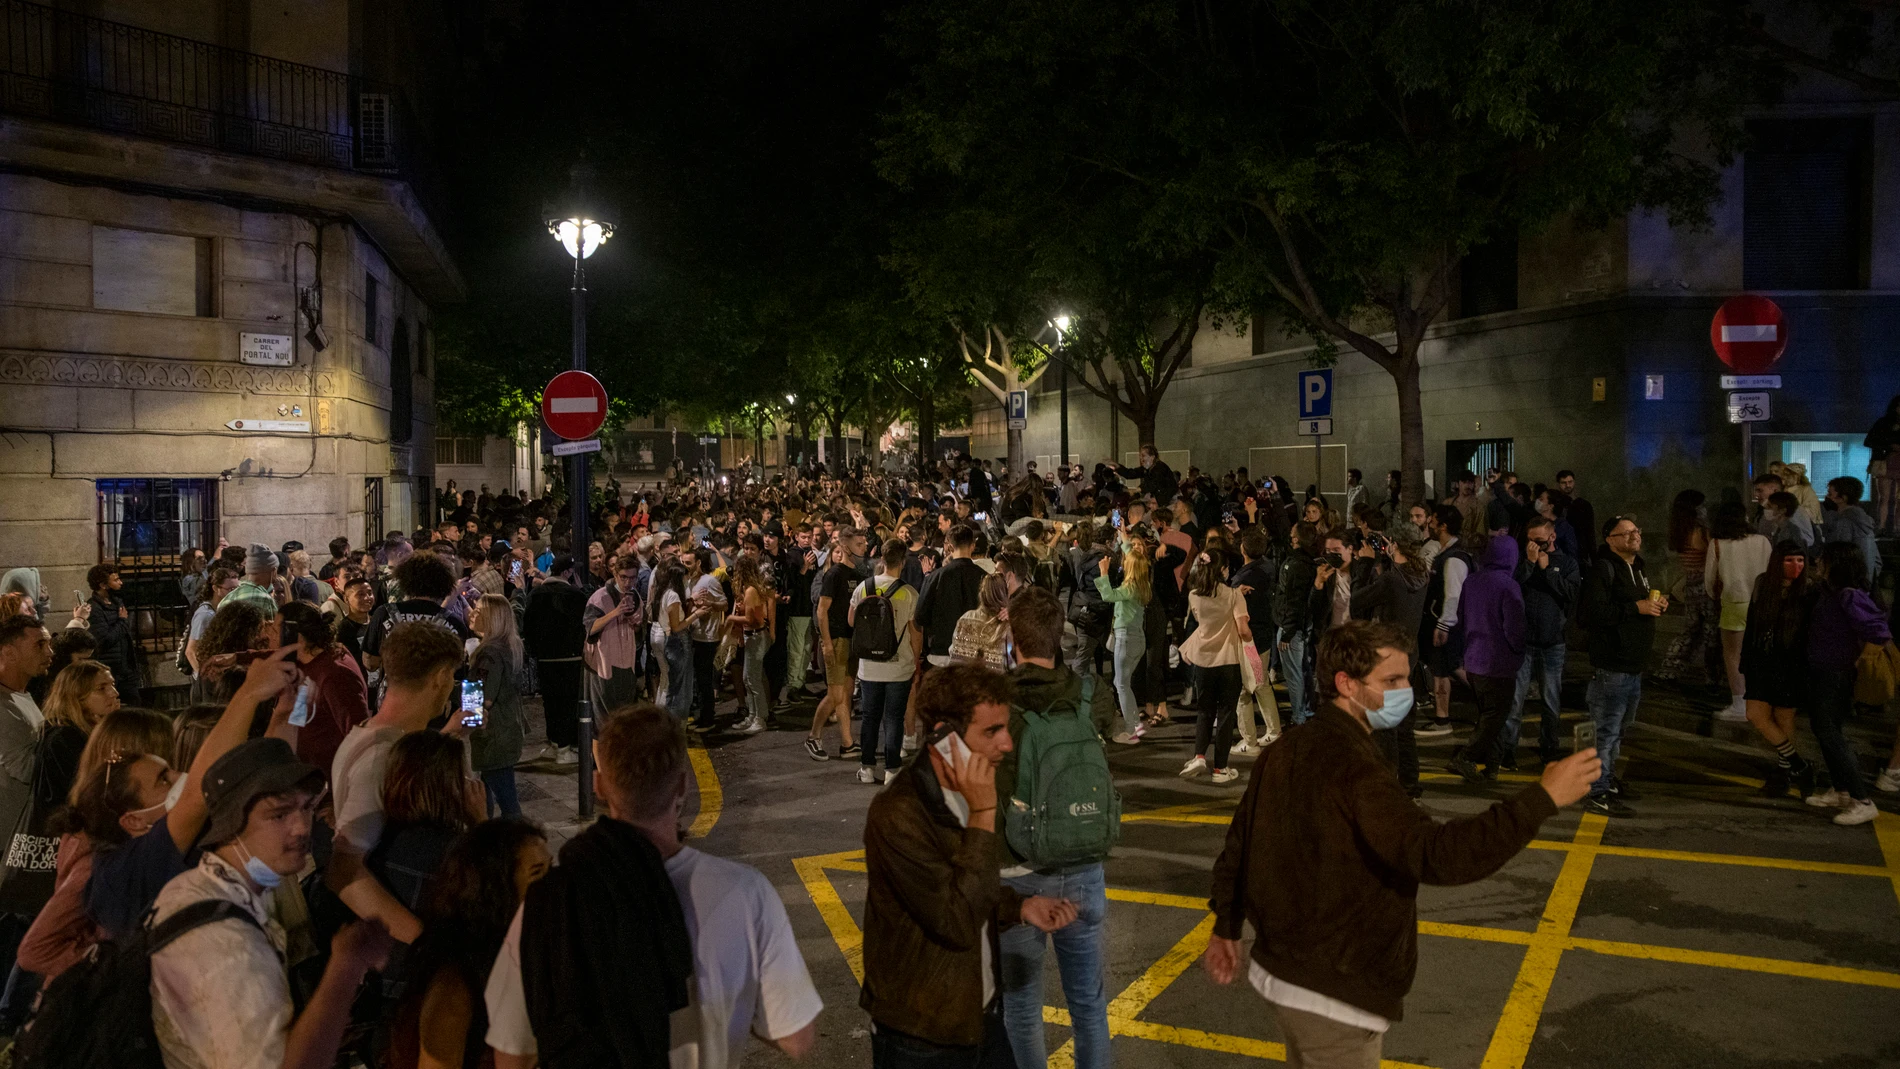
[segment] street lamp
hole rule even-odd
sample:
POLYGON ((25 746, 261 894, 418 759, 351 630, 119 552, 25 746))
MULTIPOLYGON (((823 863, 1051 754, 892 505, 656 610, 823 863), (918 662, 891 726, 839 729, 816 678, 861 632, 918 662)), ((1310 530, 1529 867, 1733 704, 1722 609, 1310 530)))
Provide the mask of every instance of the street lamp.
MULTIPOLYGON (((543 212, 548 231, 574 261, 571 290, 572 369, 587 371, 585 261, 612 237, 614 225, 606 220, 588 191, 595 174, 583 157, 570 171, 570 187, 564 201, 543 212)), ((571 518, 571 550, 578 568, 587 568, 589 543, 588 518, 590 483, 588 453, 578 453, 570 457, 569 485, 571 518)), ((593 721, 590 701, 583 695, 579 704, 578 767, 578 809, 582 820, 593 816, 593 721)))
POLYGON ((1062 481, 1060 471, 1068 468, 1070 451, 1068 407, 1069 375, 1067 362, 1060 357, 1063 341, 1073 321, 1068 314, 1059 314, 1050 322, 1056 329, 1055 355, 1060 365, 1060 456, 1058 460, 1058 482, 1062 481))

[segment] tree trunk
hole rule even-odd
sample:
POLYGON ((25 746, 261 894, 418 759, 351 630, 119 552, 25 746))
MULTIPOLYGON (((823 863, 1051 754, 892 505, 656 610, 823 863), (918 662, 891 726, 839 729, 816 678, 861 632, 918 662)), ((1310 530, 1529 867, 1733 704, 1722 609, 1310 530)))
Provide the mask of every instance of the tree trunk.
POLYGON ((1129 416, 1136 425, 1138 443, 1138 447, 1143 446, 1155 448, 1155 431, 1156 415, 1152 409, 1142 413, 1129 416))
POLYGON ((1008 483, 1013 484, 1021 480, 1026 474, 1026 460, 1023 441, 1024 430, 1015 428, 1007 429, 1007 461, 1008 483))
POLYGON ((1420 503, 1425 499, 1424 467, 1425 451, 1418 351, 1422 338, 1407 339, 1402 334, 1397 343, 1399 367, 1393 374, 1397 389, 1401 454, 1401 498, 1407 506, 1420 503))

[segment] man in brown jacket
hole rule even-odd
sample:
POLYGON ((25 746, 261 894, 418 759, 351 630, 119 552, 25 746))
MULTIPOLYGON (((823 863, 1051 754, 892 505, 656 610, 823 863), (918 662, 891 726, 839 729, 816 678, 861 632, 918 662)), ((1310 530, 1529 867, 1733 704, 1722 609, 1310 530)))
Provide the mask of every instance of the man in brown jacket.
POLYGON ((1008 727, 1012 687, 1005 676, 978 665, 959 665, 930 671, 919 686, 917 712, 928 733, 925 747, 871 803, 865 830, 868 889, 864 918, 862 1007, 873 1017, 873 1069, 983 1069, 1014 1064, 998 1000, 999 929, 1023 922, 1054 933, 1078 915, 1074 903, 1042 896, 1023 897, 1001 883, 998 865, 995 768, 1012 748, 1008 727))
POLYGON ((1203 962, 1214 980, 1225 985, 1240 974, 1243 921, 1252 921, 1256 935, 1246 978, 1275 1009, 1292 1069, 1377 1069, 1385 1030, 1402 1016, 1402 1001, 1416 974, 1417 886, 1464 884, 1491 875, 1529 843, 1543 820, 1584 797, 1601 768, 1593 748, 1546 766, 1541 781, 1481 814, 1441 823, 1421 811, 1405 792, 1371 736, 1371 729, 1393 727, 1411 708, 1409 640, 1388 624, 1354 621, 1328 632, 1319 649, 1315 682, 1323 705, 1309 723, 1289 730, 1257 763, 1216 864, 1210 906, 1217 919, 1203 962))

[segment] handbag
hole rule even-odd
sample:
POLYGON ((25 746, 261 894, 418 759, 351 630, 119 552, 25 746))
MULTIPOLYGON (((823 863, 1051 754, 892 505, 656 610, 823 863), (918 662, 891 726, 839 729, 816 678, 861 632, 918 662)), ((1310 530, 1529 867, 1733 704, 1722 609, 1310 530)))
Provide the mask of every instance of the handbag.
POLYGON ((0 865, 0 912, 34 915, 46 904, 55 889, 58 837, 48 834, 48 825, 53 814, 65 802, 55 789, 59 779, 70 780, 70 775, 60 777, 47 742, 49 732, 42 730, 35 748, 35 769, 29 803, 23 807, 9 835, 6 853, 0 865))

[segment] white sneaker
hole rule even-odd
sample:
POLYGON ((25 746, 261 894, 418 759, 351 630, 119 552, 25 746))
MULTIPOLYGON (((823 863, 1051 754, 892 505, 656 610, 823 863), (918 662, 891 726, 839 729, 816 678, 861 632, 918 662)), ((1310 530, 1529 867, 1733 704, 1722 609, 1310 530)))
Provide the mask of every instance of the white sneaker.
POLYGON ((1843 795, 1836 789, 1830 789, 1827 791, 1811 795, 1806 798, 1806 804, 1819 808, 1840 808, 1849 800, 1847 796, 1843 795))
POLYGON ((1207 772, 1208 766, 1204 756, 1196 755, 1187 761, 1178 774, 1184 778, 1191 778, 1207 772))
POLYGON ((1726 722, 1745 722, 1747 718, 1744 698, 1736 698, 1731 704, 1715 712, 1714 719, 1726 722))
POLYGON ((1233 744, 1230 749, 1230 754, 1241 755, 1251 755, 1259 752, 1258 745, 1243 740, 1233 744))
POLYGON ((1267 732, 1262 734, 1258 737, 1257 744, 1257 749, 1261 751, 1266 747, 1276 742, 1279 737, 1279 733, 1267 732))
POLYGON ((1211 775, 1211 782, 1218 785, 1232 782, 1239 777, 1238 771, 1231 768, 1215 770, 1211 775))
POLYGON ((578 746, 572 747, 561 747, 557 749, 554 758, 554 764, 561 766, 575 765, 579 763, 578 746))
POLYGON ((921 740, 919 735, 905 735, 901 751, 902 755, 907 757, 916 752, 921 748, 921 740))
POLYGON ((1832 819, 1835 824, 1845 826, 1857 825, 1873 821, 1878 817, 1879 811, 1873 802, 1869 800, 1852 800, 1832 819))
POLYGON ((1876 781, 1875 785, 1877 789, 1883 792, 1892 793, 1900 792, 1900 768, 1890 767, 1882 771, 1876 781))
POLYGON ((1111 741, 1117 744, 1130 746, 1137 745, 1141 741, 1139 737, 1128 732, 1124 731, 1113 736, 1111 741))
POLYGON ((862 784, 875 784, 877 780, 876 772, 872 767, 860 765, 856 772, 857 781, 862 784))
POLYGON ((755 735, 766 730, 764 723, 756 716, 752 716, 738 726, 739 733, 747 735, 755 735))
POLYGON ((896 770, 887 770, 884 774, 883 782, 887 785, 893 782, 897 774, 896 770))

